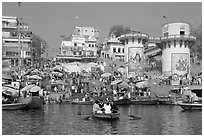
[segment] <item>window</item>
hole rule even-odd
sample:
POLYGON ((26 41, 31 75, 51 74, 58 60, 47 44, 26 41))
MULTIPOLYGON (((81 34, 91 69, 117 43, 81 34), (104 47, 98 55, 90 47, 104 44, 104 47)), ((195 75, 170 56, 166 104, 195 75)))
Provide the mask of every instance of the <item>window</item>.
POLYGON ((116 48, 113 48, 113 53, 117 52, 116 51, 116 48))
POLYGON ((124 47, 122 50, 123 54, 124 52, 124 47))
POLYGON ((76 52, 73 52, 73 55, 76 55, 76 52))
POLYGON ((84 31, 87 32, 87 30, 84 31))
POLYGON ((66 55, 66 51, 63 51, 63 54, 66 55))
POLYGON ((168 37, 168 32, 166 33, 164 33, 164 37, 168 37))
POLYGON ((77 46, 77 43, 74 43, 74 46, 77 46))
POLYGON ((91 44, 89 44, 89 47, 91 47, 91 44))
POLYGON ((134 38, 132 38, 132 43, 134 43, 134 38))
POLYGON ((126 44, 128 44, 128 39, 126 39, 126 44))
POLYGON ((94 44, 92 44, 92 47, 94 47, 94 44))
POLYGON ((121 51, 121 48, 118 48, 118 53, 122 52, 121 51))
POLYGON ((185 31, 180 31, 180 35, 185 35, 185 31))

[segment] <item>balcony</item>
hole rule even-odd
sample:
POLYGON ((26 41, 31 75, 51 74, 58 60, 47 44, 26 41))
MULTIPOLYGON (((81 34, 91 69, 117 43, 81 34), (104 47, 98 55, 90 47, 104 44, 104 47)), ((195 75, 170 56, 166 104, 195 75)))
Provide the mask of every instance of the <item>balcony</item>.
POLYGON ((121 40, 122 40, 134 37, 139 38, 148 39, 148 35, 144 33, 135 33, 131 34, 126 34, 122 35, 119 37, 117 37, 121 40))
POLYGON ((191 35, 168 35, 170 36, 161 37, 161 41, 165 41, 174 40, 188 40, 195 41, 196 39, 196 37, 191 35))

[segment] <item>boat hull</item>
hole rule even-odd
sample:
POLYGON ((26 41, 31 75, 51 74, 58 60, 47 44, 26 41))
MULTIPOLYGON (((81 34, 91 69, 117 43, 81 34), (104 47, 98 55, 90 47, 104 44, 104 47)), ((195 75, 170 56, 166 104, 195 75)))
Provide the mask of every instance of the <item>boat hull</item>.
POLYGON ((2 104, 2 110, 20 110, 25 109, 25 108, 27 105, 27 103, 14 103, 10 104, 2 104))
POLYGON ((42 98, 35 96, 30 96, 32 97, 20 98, 19 97, 18 102, 21 103, 27 103, 27 106, 23 109, 41 109, 42 108, 44 104, 44 100, 42 98))
POLYGON ((92 117, 105 120, 114 120, 119 119, 119 113, 113 113, 107 114, 101 113, 103 114, 97 113, 96 113, 92 115, 92 117))
POLYGON ((93 105, 93 102, 84 102, 80 101, 82 102, 78 101, 79 102, 76 101, 72 101, 71 104, 84 105, 93 105))
POLYGON ((200 103, 180 103, 179 105, 182 109, 187 110, 202 110, 202 104, 200 103))
POLYGON ((112 101, 117 105, 131 105, 131 100, 129 99, 120 99, 116 101, 112 101))
POLYGON ((131 104, 134 105, 157 105, 158 104, 158 100, 131 100, 131 104))

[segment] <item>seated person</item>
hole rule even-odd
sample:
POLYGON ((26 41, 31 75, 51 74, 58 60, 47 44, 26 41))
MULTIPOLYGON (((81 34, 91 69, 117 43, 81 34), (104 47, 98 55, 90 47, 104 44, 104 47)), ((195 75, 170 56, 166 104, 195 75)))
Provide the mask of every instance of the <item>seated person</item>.
POLYGON ((99 101, 95 101, 93 107, 93 113, 102 113, 101 108, 99 106, 99 101))
POLYGON ((105 114, 110 114, 111 112, 111 107, 109 103, 106 103, 104 104, 105 114))

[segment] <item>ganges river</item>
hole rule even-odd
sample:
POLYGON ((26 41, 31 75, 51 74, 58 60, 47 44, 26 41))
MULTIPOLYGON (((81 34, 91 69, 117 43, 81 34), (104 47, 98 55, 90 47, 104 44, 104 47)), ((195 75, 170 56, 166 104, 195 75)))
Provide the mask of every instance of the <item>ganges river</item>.
POLYGON ((51 104, 49 105, 44 105, 44 108, 40 110, 30 110, 24 111, 20 110, 14 111, 2 111, 2 134, 5 135, 202 135, 202 111, 184 111, 178 106, 159 105, 153 106, 137 105, 123 106, 119 106, 120 114, 120 118, 115 121, 104 121, 99 119, 91 118, 88 120, 83 119, 90 114, 92 110, 92 106, 88 105, 82 105, 60 104, 51 104), (132 120, 128 115, 133 115, 142 118, 140 119, 132 120))

